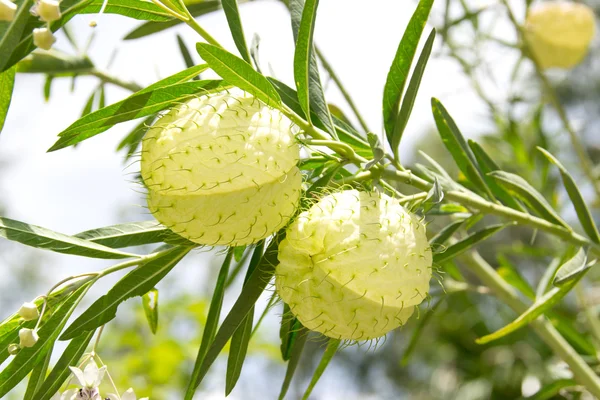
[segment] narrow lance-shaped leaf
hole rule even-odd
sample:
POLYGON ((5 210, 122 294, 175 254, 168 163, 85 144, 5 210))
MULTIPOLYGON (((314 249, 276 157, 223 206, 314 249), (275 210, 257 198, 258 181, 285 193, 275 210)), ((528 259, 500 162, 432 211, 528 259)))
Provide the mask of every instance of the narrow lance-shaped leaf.
POLYGON ((88 72, 94 69, 94 65, 88 56, 74 56, 54 49, 44 52, 34 52, 22 60, 17 65, 17 73, 46 73, 55 76, 72 76, 75 74, 88 72))
POLYGON ((220 80, 201 80, 176 84, 148 91, 140 91, 124 100, 89 114, 78 120, 65 130, 59 134, 60 138, 48 151, 55 151, 81 142, 107 130, 114 125, 124 122, 154 114, 167 108, 178 105, 194 97, 199 93, 203 94, 212 92, 220 89, 224 86, 220 80))
POLYGON ((415 67, 405 94, 402 100, 400 110, 395 121, 392 135, 391 146, 393 152, 397 159, 398 156, 400 143, 405 129, 411 114, 417 95, 420 84, 431 52, 436 34, 436 30, 433 28, 425 44, 415 67))
POLYGON ((279 95, 268 80, 262 75, 255 71, 250 64, 221 48, 205 43, 197 43, 196 47, 198 52, 204 61, 218 74, 229 83, 238 87, 254 96, 270 106, 277 107, 281 104, 281 99, 279 95))
POLYGON ((143 138, 147 131, 149 126, 154 122, 156 116, 152 114, 148 117, 144 119, 137 125, 132 129, 130 133, 123 138, 117 147, 117 151, 126 148, 126 152, 125 161, 127 161, 133 157, 137 152, 143 138))
POLYGON ((169 229, 155 221, 141 221, 136 222, 114 225, 82 232, 73 236, 79 238, 113 248, 122 248, 163 242, 166 236, 175 235, 169 229))
MULTIPOLYGON (((192 58, 191 54, 184 41, 182 37, 179 34, 176 36, 179 48, 183 58, 185 64, 187 68, 189 68, 194 67, 195 63, 192 58)), ((198 80, 200 78, 197 76, 192 79, 198 80)))
POLYGON ((385 156, 385 152, 382 147, 379 139, 378 135, 368 132, 367 137, 373 153, 373 158, 369 162, 364 165, 364 169, 369 169, 381 161, 385 156))
POLYGON ((586 265, 587 259, 581 249, 574 257, 561 266, 559 270, 565 268, 567 271, 568 279, 565 280, 563 285, 552 289, 536 300, 534 304, 530 307, 514 321, 493 333, 482 337, 475 341, 479 344, 485 344, 501 338, 527 325, 549 310, 561 300, 577 283, 582 278, 590 265, 586 265))
POLYGON ((29 11, 33 4, 33 0, 24 0, 16 2, 18 8, 12 21, 0 23, 0 53, 3 57, 0 57, 0 71, 10 68, 14 64, 9 64, 10 55, 11 55, 19 43, 28 21, 30 17, 30 13, 29 11))
POLYGON ((115 259, 134 257, 138 257, 138 255, 128 253, 115 250, 105 246, 82 239, 52 231, 48 229, 18 221, 0 217, 0 236, 29 246, 66 254, 76 255, 94 258, 115 259))
POLYGON ((159 293, 157 289, 154 288, 142 296, 142 303, 145 315, 152 333, 156 334, 158 327, 158 320, 159 316, 158 307, 158 298, 159 293))
MULTIPOLYGON (((239 379, 251 336, 254 317, 255 306, 253 306, 233 335, 231 340, 228 358, 226 377, 226 397, 230 394, 239 379)), ((258 265, 263 254, 264 248, 264 241, 261 241, 255 249, 248 268, 244 281, 244 285, 246 285, 250 277, 258 265)))
POLYGON ((50 362, 52 354, 53 346, 50 347, 42 361, 37 364, 30 373, 26 390, 23 400, 38 400, 38 398, 34 396, 36 392, 41 386, 43 382, 47 372, 50 362))
POLYGON ((251 61, 246 42, 239 12, 237 0, 222 0, 222 4, 234 42, 243 59, 250 65, 251 61))
POLYGON ((553 285, 559 287, 563 287, 568 284, 573 280, 580 277, 583 272, 590 268, 593 264, 587 263, 587 256, 583 248, 579 248, 575 255, 562 265, 559 268, 554 276, 553 285))
POLYGON ((538 150, 551 162, 558 167, 565 188, 576 212, 579 220, 584 230, 590 239, 595 243, 600 244, 600 236, 592 215, 587 205, 585 200, 579 190, 578 186, 573 178, 557 158, 544 149, 538 147, 538 150))
POLYGON ((448 247, 445 251, 433 254, 433 262, 439 264, 449 260, 463 253, 471 248, 478 243, 488 238, 508 226, 513 225, 511 222, 511 224, 495 225, 487 227, 476 232, 459 241, 448 247))
POLYGON ((417 50, 418 44, 433 4, 433 0, 421 0, 411 18, 405 30, 388 73, 383 94, 383 115, 385 131, 388 139, 388 143, 392 144, 392 137, 399 110, 401 100, 414 56, 417 50))
POLYGON ((66 348, 61 356, 54 366, 50 373, 43 382, 41 386, 35 394, 34 400, 50 400, 59 390, 62 385, 67 379, 71 373, 68 366, 77 366, 86 349, 94 335, 95 331, 90 331, 73 339, 66 348))
POLYGON ((294 78, 298 93, 298 98, 308 122, 312 123, 310 110, 314 107, 314 111, 325 126, 327 130, 335 136, 331 115, 326 102, 322 86, 314 49, 313 38, 318 4, 319 0, 292 0, 289 5, 292 22, 292 27, 296 44, 294 58, 294 78))
POLYGON ((34 366, 41 362, 56 340, 58 336, 74 310, 91 285, 88 283, 83 286, 73 293, 67 299, 52 315, 41 327, 38 332, 39 338, 34 347, 20 349, 20 351, 11 362, 0 374, 0 398, 7 393, 23 379, 24 379, 34 366))
POLYGON ((468 144, 473 153, 482 172, 485 180, 488 186, 492 192, 501 202, 510 207, 521 211, 525 211, 524 207, 507 191, 499 185, 496 182, 492 177, 488 175, 491 172, 501 170, 501 169, 492 159, 479 144, 472 140, 468 140, 468 144))
POLYGON ((505 189, 519 198, 531 209, 537 212, 540 216, 548 221, 562 226, 568 229, 568 226, 540 193, 536 190, 526 181, 521 177, 517 175, 503 171, 495 171, 488 174, 495 179, 505 189))
POLYGON ((109 292, 98 299, 72 323, 61 336, 61 340, 65 340, 72 339, 86 332, 94 330, 112 320, 116 315, 117 310, 120 304, 131 297, 141 296, 149 291, 168 274, 169 271, 192 249, 189 247, 174 247, 161 256, 154 259, 140 266, 129 273, 115 284, 109 292))
POLYGON ((437 246, 441 246, 456 232, 461 228, 463 224, 466 220, 462 219, 453 222, 449 224, 443 228, 433 237, 429 241, 430 245, 435 252, 437 246))
MULTIPOLYGON (((150 21, 142 24, 126 35, 123 39, 126 40, 131 40, 140 38, 160 32, 183 23, 181 20, 173 18, 172 20, 163 22, 159 21, 150 21)), ((188 10, 193 17, 198 17, 221 9, 221 0, 204 0, 194 4, 187 5, 188 10)))
POLYGON ((316 369, 310 382, 302 398, 304 400, 308 400, 312 391, 318 382, 320 378, 329 364, 331 360, 336 353, 340 345, 341 341, 337 339, 329 339, 324 353, 319 364, 316 369))
POLYGON ((214 339, 215 334, 217 330, 223 302, 225 288, 233 253, 230 248, 225 258, 220 269, 210 305, 206 322, 203 331, 202 338, 192 376, 197 374, 208 349, 214 339))
POLYGON ((196 373, 192 374, 185 396, 185 400, 191 400, 196 389, 220 353, 258 299, 274 274, 277 263, 277 255, 279 242, 285 238, 285 231, 280 231, 273 239, 258 265, 243 288, 240 295, 222 324, 196 373))
POLYGON ((422 335, 423 330, 427 324, 431 319, 434 315, 443 301, 445 297, 442 297, 428 310, 423 317, 419 318, 418 325, 415 327, 400 363, 403 367, 407 365, 422 335))
POLYGON ((279 400, 283 400, 288 390, 295 372, 300 361, 309 332, 304 326, 300 325, 301 328, 298 330, 296 339, 292 348, 290 359, 289 359, 284 380, 282 386, 279 396, 279 400))
POLYGON ((462 134, 452 118, 439 100, 432 98, 431 101, 433 114, 438 131, 444 144, 452 156, 458 167, 468 179, 470 183, 474 185, 479 192, 487 194, 489 198, 494 199, 493 195, 485 182, 481 171, 478 166, 475 158, 467 144, 462 134))
POLYGON ((0 73, 0 133, 4 126, 9 108, 11 102, 14 85, 15 75, 16 68, 14 67, 0 73))

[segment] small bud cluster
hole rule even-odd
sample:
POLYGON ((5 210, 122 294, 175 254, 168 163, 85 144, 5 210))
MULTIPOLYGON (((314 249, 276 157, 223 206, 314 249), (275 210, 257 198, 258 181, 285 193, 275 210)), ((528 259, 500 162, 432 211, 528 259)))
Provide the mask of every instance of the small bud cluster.
POLYGON ((276 289, 281 298, 290 306, 290 310, 306 328, 333 338, 355 341, 374 339, 404 324, 427 295, 432 274, 432 253, 426 237, 425 226, 395 199, 377 192, 362 192, 355 190, 348 190, 326 196, 302 214, 288 227, 286 237, 280 244, 278 257, 279 261, 276 271, 276 289))
MULTIPOLYGON (((56 0, 37 0, 30 10, 31 14, 38 17, 42 21, 46 23, 43 27, 33 29, 32 35, 34 45, 41 49, 50 50, 56 40, 50 28, 50 23, 61 19, 60 2, 56 0)), ((11 21, 14 17, 16 6, 9 0, 0 0, 0 20, 4 20, 11 21), (11 7, 11 3, 13 7, 12 13, 9 11, 11 7)))
POLYGON ((541 68, 571 68, 578 64, 586 55, 591 41, 595 32, 595 18, 593 10, 588 6, 584 4, 562 1, 555 2, 545 2, 530 8, 525 24, 525 38, 533 54, 537 60, 541 68))
POLYGON ((10 0, 0 0, 0 21, 12 21, 14 18, 16 13, 17 7, 17 5, 10 0))
POLYGON ((269 236, 287 224, 296 209, 300 197, 302 178, 297 165, 299 153, 291 121, 280 112, 269 107, 251 95, 236 89, 195 98, 172 110, 160 119, 150 128, 143 141, 142 148, 141 174, 148 191, 148 206, 156 219, 179 235, 199 244, 239 246, 254 243, 269 236))
MULTIPOLYGON (((22 348, 27 348, 34 347, 39 338, 37 327, 33 329, 27 328, 21 328, 19 331, 19 344, 13 343, 8 346, 8 353, 15 356, 22 348)), ((41 316, 35 303, 31 302, 25 302, 18 311, 18 314, 23 322, 36 320, 41 316)))

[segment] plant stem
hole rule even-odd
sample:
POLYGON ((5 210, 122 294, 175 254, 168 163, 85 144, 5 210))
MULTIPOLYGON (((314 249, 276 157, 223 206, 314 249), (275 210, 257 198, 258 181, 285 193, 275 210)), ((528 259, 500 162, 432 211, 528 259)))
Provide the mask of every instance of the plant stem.
MULTIPOLYGON (((600 398, 600 379, 592 369, 560 334, 550 322, 544 317, 540 317, 531 323, 532 327, 541 339, 565 362, 569 365, 576 381, 585 386, 596 398, 600 398)), ((516 313, 521 314, 528 309, 528 305, 521 300, 514 288, 507 283, 475 250, 463 256, 463 260, 467 261, 471 271, 488 287, 492 289, 500 300, 513 309, 516 313)))
POLYGON ((315 46, 315 51, 317 56, 321 62, 323 66, 342 94, 347 103, 353 112, 358 121, 365 132, 371 132, 361 114, 353 100, 338 76, 333 69, 323 54, 317 46, 315 46))
POLYGON ((117 86, 135 92, 142 90, 142 86, 134 82, 124 81, 118 78, 112 76, 104 72, 95 69, 85 73, 88 75, 94 76, 100 79, 105 83, 110 83, 117 86))
POLYGON ((213 45, 218 47, 222 47, 218 41, 214 38, 205 30, 200 26, 192 15, 188 13, 188 17, 189 19, 185 21, 187 25, 191 27, 193 29, 207 42, 213 45))
POLYGON ((597 197, 600 198, 600 181, 596 177, 592 160, 590 159, 585 147, 579 138, 569 120, 565 109, 561 103, 553 86, 545 74, 539 62, 532 51, 526 39, 524 30, 517 20, 507 0, 501 0, 507 11, 511 21, 517 31, 522 43, 522 48, 524 55, 532 61, 536 73, 546 93, 549 97, 549 101, 556 111, 565 129, 569 135, 570 140, 580 162, 584 173, 591 182, 597 197))

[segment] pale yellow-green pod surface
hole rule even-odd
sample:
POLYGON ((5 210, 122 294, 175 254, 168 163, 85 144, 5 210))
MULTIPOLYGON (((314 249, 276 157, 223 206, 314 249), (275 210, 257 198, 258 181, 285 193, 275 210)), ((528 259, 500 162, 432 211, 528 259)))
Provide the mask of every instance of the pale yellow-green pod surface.
POLYGON ((531 8, 528 15, 524 26, 526 39, 532 52, 542 68, 572 68, 585 58, 591 41, 595 32, 595 19, 593 9, 583 4, 564 1, 542 3, 531 8))
POLYGON ((189 240, 205 245, 243 245, 253 243, 267 237, 285 225, 296 209, 300 197, 302 177, 296 165, 299 158, 299 147, 295 138, 295 129, 290 120, 281 113, 239 89, 205 95, 191 100, 173 109, 161 118, 149 129, 142 143, 141 175, 148 190, 148 202, 150 210, 158 221, 189 240))
POLYGON ((382 336, 405 323, 419 304, 427 297, 432 271, 432 253, 427 239, 425 226, 395 199, 381 193, 346 190, 326 196, 302 214, 288 227, 286 237, 280 244, 278 257, 279 261, 276 271, 276 288, 279 295, 290 307, 291 311, 305 327, 336 339, 353 340, 367 340, 382 336))

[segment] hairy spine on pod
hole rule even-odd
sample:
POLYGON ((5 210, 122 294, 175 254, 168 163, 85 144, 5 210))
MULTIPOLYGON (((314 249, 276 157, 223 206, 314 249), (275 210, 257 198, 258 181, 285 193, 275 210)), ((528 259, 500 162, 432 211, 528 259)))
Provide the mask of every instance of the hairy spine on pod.
POLYGON ((426 298, 432 273, 432 254, 426 237, 425 226, 395 199, 381 193, 348 190, 326 196, 302 214, 288 227, 286 237, 280 244, 276 274, 276 289, 281 298, 290 306, 290 310, 305 327, 333 338, 358 341, 377 338, 404 324, 412 314, 415 308, 426 298))
POLYGON ((206 95, 191 100, 172 110, 156 122, 149 130, 142 142, 142 177, 148 190, 148 203, 150 210, 160 222, 182 236, 197 243, 209 245, 241 245, 253 243, 267 237, 287 224, 297 207, 301 191, 301 174, 296 165, 299 157, 299 149, 291 121, 277 110, 272 109, 244 91, 237 90, 206 95))
POLYGON ((530 9, 525 24, 525 37, 531 50, 542 68, 571 68, 578 64, 586 55, 591 41, 595 32, 595 18, 593 10, 588 5, 562 1, 538 4, 530 9))

